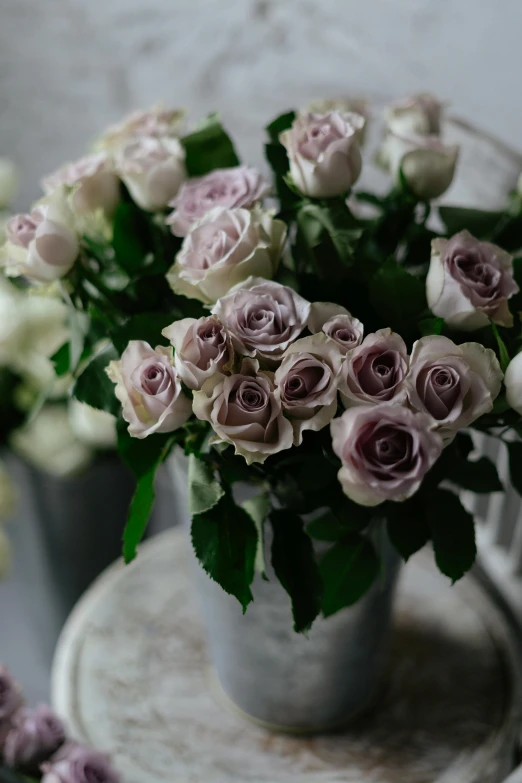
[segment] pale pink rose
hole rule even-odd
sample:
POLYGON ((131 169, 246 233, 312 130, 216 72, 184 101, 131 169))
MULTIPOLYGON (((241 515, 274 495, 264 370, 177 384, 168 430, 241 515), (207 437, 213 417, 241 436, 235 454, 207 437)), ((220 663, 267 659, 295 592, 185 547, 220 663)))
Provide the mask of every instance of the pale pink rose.
POLYGON ((522 415, 522 353, 518 353, 510 362, 506 370, 504 381, 506 389, 506 399, 511 408, 522 415))
POLYGON ((342 372, 339 386, 344 406, 376 404, 392 401, 400 403, 405 400, 404 382, 408 369, 408 357, 406 345, 400 336, 389 329, 382 329, 366 337, 360 346, 348 352, 342 372))
POLYGON ((191 402, 182 390, 180 378, 173 365, 173 352, 171 347, 167 348, 159 346, 154 350, 149 344, 143 341, 130 341, 119 361, 112 361, 107 369, 108 376, 116 384, 115 395, 123 405, 122 415, 129 425, 128 430, 131 436, 142 439, 154 433, 172 432, 182 426, 191 415, 191 402))
POLYGON ((258 208, 251 210, 240 208, 228 209, 224 207, 215 207, 196 223, 186 237, 167 278, 173 290, 179 294, 198 299, 206 304, 212 304, 229 292, 231 288, 253 275, 269 279, 274 275, 278 267, 286 233, 285 223, 273 218, 272 212, 258 208))
POLYGON ((115 770, 106 756, 89 748, 73 743, 68 743, 48 762, 42 765, 41 769, 43 774, 41 783, 121 783, 120 775, 115 770))
POLYGON ((240 373, 227 377, 218 375, 206 381, 201 390, 194 393, 193 406, 195 415, 200 419, 210 422, 215 434, 212 442, 223 442, 233 444, 236 453, 243 456, 248 464, 262 463, 271 455, 290 448, 293 443, 293 427, 283 414, 278 390, 274 386, 272 373, 257 373, 257 363, 245 360, 240 373))
POLYGON ((8 222, 6 228, 7 241, 0 252, 0 265, 4 266, 7 276, 24 276, 32 282, 50 282, 65 276, 73 266, 79 254, 79 241, 75 229, 74 217, 67 203, 63 189, 59 189, 37 204, 29 214, 13 216, 8 222))
POLYGON ((421 93, 393 102, 386 110, 386 120, 388 128, 394 133, 398 134, 439 135, 441 131, 441 125, 443 109, 443 105, 436 96, 426 93, 421 93))
POLYGON ((430 417, 393 404, 384 404, 377 406, 356 407, 345 411, 342 416, 331 421, 332 447, 343 464, 337 476, 344 492, 350 499, 364 506, 375 506, 387 500, 402 501, 414 494, 420 486, 424 476, 437 460, 443 450, 443 442, 440 436, 429 429, 433 422, 430 417))
POLYGON ((229 294, 218 301, 212 311, 221 321, 231 334, 235 349, 240 354, 255 357, 273 366, 278 363, 287 347, 297 339, 306 327, 310 312, 310 303, 301 297, 292 289, 275 282, 256 277, 248 279, 229 294))
POLYGON ((490 411, 501 387, 502 373, 494 351, 484 348, 480 343, 465 343, 457 345, 445 336, 425 336, 414 344, 410 359, 410 368, 405 383, 409 402, 412 407, 430 415, 436 424, 436 428, 445 439, 450 439, 458 430, 468 426, 482 415, 490 411))
POLYGON ((0 664, 0 749, 7 733, 11 727, 13 717, 22 705, 23 701, 20 689, 6 667, 0 664))
POLYGON ((132 141, 115 153, 115 168, 136 204, 141 208, 148 211, 158 211, 164 209, 177 194, 186 176, 184 149, 178 139, 170 138, 141 137, 132 141))
POLYGON ((187 180, 182 186, 177 196, 168 206, 174 207, 174 212, 167 218, 166 222, 171 228, 173 234, 180 237, 186 236, 192 226, 214 207, 219 206, 229 209, 242 207, 249 208, 257 205, 270 190, 270 186, 259 172, 255 169, 244 165, 235 167, 214 170, 204 176, 187 180))
POLYGON ((50 193, 62 185, 74 190, 72 197, 73 209, 79 214, 87 213, 101 208, 108 215, 113 214, 120 200, 120 182, 113 170, 112 162, 107 154, 103 152, 98 152, 84 157, 74 162, 66 164, 52 174, 44 178, 42 185, 45 193, 50 193))
POLYGON ((46 705, 41 705, 34 709, 22 709, 17 712, 10 730, 6 737, 3 750, 5 763, 10 767, 27 771, 37 771, 40 764, 48 759, 65 741, 65 730, 61 721, 53 711, 46 705))
POLYGON ((311 306, 311 311, 308 323, 308 327, 313 334, 321 331, 337 343, 345 353, 361 344, 364 334, 364 325, 354 317, 342 306, 327 302, 314 302, 311 306))
POLYGON ((359 141, 359 135, 365 124, 364 118, 357 114, 332 111, 325 114, 312 113, 296 117, 291 128, 282 132, 280 136, 280 143, 286 148, 290 166, 290 173, 296 187, 305 195, 315 198, 327 198, 347 193, 357 180, 361 172, 362 164, 359 141))
POLYGON ((209 316, 198 319, 186 318, 175 322, 163 330, 162 334, 170 341, 174 348, 174 364, 180 378, 189 388, 194 390, 199 389, 207 379, 231 365, 234 353, 230 338, 226 330, 216 316, 209 316))
POLYGON ((294 445, 301 445, 304 430, 318 431, 328 424, 335 415, 337 410, 338 384, 343 357, 340 347, 320 333, 312 336, 299 339, 286 350, 281 364, 275 373, 274 382, 280 393, 281 403, 286 415, 290 418, 294 431, 294 445))
POLYGON ((459 153, 459 147, 455 145, 445 145, 438 136, 432 135, 398 134, 390 131, 387 136, 378 154, 378 162, 390 172, 399 186, 404 180, 414 195, 421 201, 429 201, 442 195, 449 187, 454 179, 459 153))
POLYGON ((186 114, 185 110, 175 109, 167 109, 160 105, 144 111, 139 110, 132 113, 121 122, 110 126, 103 135, 100 141, 100 147, 111 148, 118 147, 134 139, 145 137, 166 138, 171 137, 176 138, 180 136, 184 129, 186 114))
POLYGON ((509 254, 491 243, 479 241, 465 230, 447 240, 438 238, 432 242, 432 251, 429 271, 426 282, 426 292, 429 307, 435 315, 443 318, 449 326, 466 331, 471 331, 488 325, 490 320, 505 327, 513 327, 513 317, 509 311, 508 300, 520 290, 513 278, 513 259, 509 254))

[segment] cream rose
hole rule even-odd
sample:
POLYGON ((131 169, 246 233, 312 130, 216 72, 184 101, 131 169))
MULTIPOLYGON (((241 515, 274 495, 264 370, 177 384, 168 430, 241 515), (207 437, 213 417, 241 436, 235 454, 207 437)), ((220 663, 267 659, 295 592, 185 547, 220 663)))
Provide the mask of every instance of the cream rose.
POLYGON ((308 327, 312 333, 322 332, 336 342, 345 353, 361 344, 364 334, 364 325, 354 317, 342 306, 327 302, 316 302, 311 304, 311 311, 308 323, 308 327))
POLYGON ((130 142, 115 153, 115 170, 127 187, 132 198, 139 207, 148 211, 156 211, 164 209, 177 194, 186 176, 184 149, 178 139, 170 138, 141 137, 130 142))
POLYGON ((101 208, 107 215, 112 215, 116 209, 120 200, 120 181, 113 170, 112 161, 106 153, 98 152, 84 157, 76 161, 62 166, 59 170, 44 178, 42 185, 45 193, 50 194, 60 186, 64 186, 71 190, 71 201, 74 211, 78 214, 89 213, 101 208))
POLYGON ((390 132, 387 136, 379 152, 378 159, 381 165, 388 170, 400 186, 403 178, 412 192, 419 200, 429 201, 442 195, 450 186, 454 178, 459 152, 459 147, 455 145, 445 145, 438 136, 431 135, 397 134, 390 132))
POLYGON ((176 293, 198 299, 206 304, 212 304, 229 292, 231 288, 253 275, 269 279, 274 275, 278 267, 286 233, 286 225, 273 217, 273 213, 266 210, 216 207, 199 220, 185 238, 181 249, 167 277, 172 288, 176 293))
POLYGON ((451 438, 458 430, 468 426, 482 415, 490 411, 501 387, 502 373, 494 352, 478 343, 465 343, 458 346, 445 336, 427 336, 414 343, 410 359, 410 369, 405 381, 409 403, 414 408, 430 415, 444 439, 451 438))
POLYGON ((386 108, 385 116, 387 126, 394 133, 399 135, 439 135, 441 131, 441 125, 443 109, 443 104, 433 95, 429 93, 420 93, 396 101, 386 108))
POLYGON ((522 416, 522 353, 519 353, 511 360, 506 370, 504 381, 506 389, 506 399, 511 408, 522 416))
POLYGON ((128 430, 133 437, 142 439, 156 432, 161 433, 174 431, 183 425, 192 413, 191 402, 182 390, 180 378, 173 365, 173 348, 158 347, 154 350, 149 344, 143 341, 130 341, 120 360, 111 362, 107 370, 109 377, 116 385, 115 393, 122 406, 122 416, 129 425, 128 430))
POLYGON ((432 423, 430 417, 393 404, 351 408, 331 422, 332 447, 342 463, 338 476, 344 492, 350 499, 364 506, 375 506, 387 500, 404 501, 418 490, 427 471, 431 468, 442 452, 443 442, 440 436, 429 429, 432 423))
POLYGON ((168 109, 161 105, 157 105, 148 110, 133 112, 119 123, 109 126, 98 143, 98 147, 110 149, 118 148, 132 140, 145 137, 162 138, 176 138, 180 136, 184 129, 186 118, 186 112, 182 109, 168 109))
POLYGON ((279 392, 274 386, 272 373, 257 373, 257 363, 248 360, 244 362, 240 373, 227 377, 217 375, 205 382, 201 390, 194 393, 193 407, 195 415, 200 419, 210 422, 215 433, 214 442, 223 442, 233 444, 236 453, 243 456, 248 464, 262 463, 271 455, 290 448, 293 443, 293 432, 292 425, 283 415, 279 392))
POLYGON ((449 326, 466 331, 471 331, 488 325, 490 320, 502 326, 511 327, 514 320, 509 310, 508 301, 519 289, 513 278, 513 258, 500 248, 490 243, 477 240, 465 230, 449 240, 437 239, 432 242, 432 251, 429 271, 426 282, 427 303, 435 315, 443 318, 449 326))
POLYGON ((339 387, 344 407, 350 407, 359 405, 378 404, 391 401, 401 403, 405 401, 404 381, 408 370, 408 357, 406 345, 400 336, 389 329, 382 329, 366 337, 360 346, 348 352, 342 371, 339 387))
POLYGON ((230 338, 226 330, 216 316, 209 316, 198 319, 188 318, 176 322, 163 330, 162 334, 170 341, 174 348, 174 365, 181 379, 190 389, 199 390, 207 379, 231 365, 233 360, 234 353, 230 338))
POLYGON ((116 418, 106 411, 96 409, 73 398, 69 403, 69 414, 72 431, 79 440, 94 449, 115 449, 117 444, 116 418))
POLYGON ((334 111, 324 114, 311 113, 297 116, 291 128, 280 134, 280 142, 286 148, 290 166, 290 173, 295 185, 303 194, 313 198, 329 198, 347 193, 357 180, 361 172, 362 164, 359 141, 359 135, 365 124, 364 118, 357 114, 334 111))
POLYGON ((318 431, 327 425, 335 415, 337 410, 338 384, 343 357, 340 347, 322 333, 299 339, 286 350, 281 364, 275 374, 275 385, 279 389, 282 407, 286 415, 290 418, 294 431, 294 445, 301 445, 304 430, 318 431))

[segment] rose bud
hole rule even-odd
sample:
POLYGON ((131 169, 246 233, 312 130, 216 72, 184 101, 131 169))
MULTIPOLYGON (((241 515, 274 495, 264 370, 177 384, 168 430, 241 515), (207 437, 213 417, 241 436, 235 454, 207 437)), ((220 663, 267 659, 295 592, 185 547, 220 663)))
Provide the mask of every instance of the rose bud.
POLYGON ((4 747, 4 761, 9 767, 31 772, 38 771, 40 765, 58 750, 65 740, 65 731, 62 722, 48 706, 41 705, 34 709, 23 709, 19 710, 13 720, 12 726, 5 740, 4 747))
POLYGON ((48 762, 41 765, 43 776, 40 783, 121 783, 121 778, 109 761, 103 754, 77 744, 70 743, 66 745, 48 762))
POLYGON ((18 709, 22 706, 23 700, 18 686, 7 670, 6 666, 0 665, 0 749, 2 746, 6 736, 11 727, 13 718, 18 709))
POLYGON ((504 381, 506 389, 506 398, 510 407, 522 416, 522 353, 519 353, 511 360, 506 370, 504 381))
POLYGON ((167 218, 166 222, 171 228, 172 233, 177 236, 184 237, 195 223, 214 207, 219 206, 229 209, 238 208, 250 208, 257 205, 270 190, 270 186, 256 169, 243 165, 224 169, 217 169, 204 176, 187 180, 182 186, 177 196, 169 205, 175 208, 173 213, 167 218))
POLYGON ((415 409, 429 414, 436 423, 436 428, 445 440, 451 439, 458 430, 466 427, 481 416, 491 410, 501 387, 502 373, 494 351, 484 348, 480 343, 465 343, 458 346, 445 336, 425 336, 414 344, 410 359, 410 368, 405 383, 409 403, 415 409))
POLYGON ((151 211, 163 210, 177 194, 186 176, 184 149, 177 138, 162 138, 144 137, 132 141, 115 153, 115 168, 136 204, 144 210, 151 211))
POLYGON ((188 318, 175 322, 163 330, 162 334, 170 341, 174 348, 174 365, 181 379, 190 389, 199 390, 206 380, 231 365, 234 356, 231 341, 224 327, 216 316, 209 316, 198 319, 188 318))
POLYGON ((439 135, 441 131, 441 124, 443 105, 436 97, 428 93, 421 93, 396 101, 388 106, 385 113, 387 126, 392 133, 399 135, 439 135))
POLYGON ((339 376, 343 357, 339 346, 320 333, 309 337, 299 339, 286 350, 281 364, 275 374, 275 383, 280 392, 281 402, 284 411, 291 421, 294 431, 294 445, 301 445, 304 430, 318 431, 328 424, 337 412, 337 396, 339 376))
POLYGON ((387 500, 402 501, 414 494, 418 489, 426 472, 431 468, 442 452, 443 442, 439 435, 429 430, 432 423, 430 417, 393 404, 350 408, 331 422, 332 447, 343 464, 337 476, 344 492, 350 499, 364 506, 375 506, 387 500))
POLYGON ((344 406, 375 404, 392 401, 402 403, 405 399, 404 380, 408 370, 408 357, 406 345, 400 336, 389 329, 382 329, 366 337, 360 346, 348 352, 341 374, 339 388, 344 406))
POLYGON ((378 162, 389 171, 399 186, 405 181, 411 192, 421 201, 429 201, 442 195, 450 186, 454 177, 460 147, 444 145, 437 136, 409 135, 400 135, 389 133, 378 155, 378 162))
POLYGON ((186 114, 185 110, 175 109, 168 109, 159 105, 145 111, 135 111, 119 123, 110 126, 105 132, 99 141, 98 146, 102 148, 114 149, 126 144, 130 141, 144 137, 165 138, 178 138, 182 133, 184 129, 186 114))
POLYGON ((231 288, 253 275, 271 279, 277 270, 286 234, 286 227, 284 223, 273 218, 272 212, 259 209, 249 210, 241 208, 229 209, 217 206, 197 222, 186 237, 167 278, 175 293, 198 299, 206 304, 212 304, 229 292, 231 288))
POLYGON ((8 222, 6 227, 7 241, 0 253, 0 265, 5 267, 5 273, 9 276, 24 276, 32 282, 46 283, 64 277, 74 265, 79 253, 79 242, 74 227, 74 217, 66 201, 64 190, 61 188, 37 204, 29 214, 13 216, 8 222))
POLYGON ((293 441, 293 427, 283 414, 278 390, 274 386, 271 373, 262 373, 256 374, 257 362, 245 360, 240 373, 229 377, 217 375, 206 381, 201 390, 194 393, 193 407, 195 415, 200 419, 210 422, 215 433, 211 443, 222 442, 233 444, 236 453, 243 456, 248 464, 264 462, 269 456, 282 450, 291 448, 293 441))
POLYGON ((173 365, 173 352, 171 347, 167 348, 160 346, 153 350, 149 344, 143 341, 130 341, 119 361, 112 361, 107 369, 108 377, 116 384, 115 395, 123 405, 122 416, 129 425, 128 430, 131 436, 142 439, 154 433, 172 432, 182 426, 192 414, 191 402, 182 390, 180 378, 173 365))
POLYGON ((354 317, 342 306, 326 302, 316 302, 311 304, 311 310, 308 327, 313 334, 321 331, 337 343, 345 354, 362 343, 364 332, 364 325, 354 317))
POLYGON ((509 310, 508 301, 519 289, 513 278, 513 258, 500 248, 490 243, 477 240, 465 230, 448 240, 439 239, 433 240, 430 266, 426 282, 426 291, 428 304, 434 315, 444 318, 448 325, 459 330, 471 331, 488 325, 490 320, 502 326, 512 327, 513 317, 509 310))
POLYGON ((0 210, 6 209, 8 207, 12 204, 18 188, 18 176, 16 167, 12 161, 5 157, 0 157, 0 210))
POLYGON ((120 181, 112 169, 112 165, 106 153, 101 152, 86 156, 75 162, 67 164, 54 173, 43 179, 42 184, 45 193, 49 194, 62 185, 73 190, 72 197, 72 205, 74 210, 78 215, 101 209, 108 215, 112 215, 116 209, 120 200, 120 181))
POLYGON ((284 352, 292 342, 296 340, 306 327, 310 312, 310 303, 301 297, 292 289, 275 282, 253 277, 218 301, 212 311, 220 320, 231 334, 235 350, 240 354, 255 357, 273 367, 279 362, 284 352))
POLYGON ((359 134, 364 129, 365 119, 358 114, 333 111, 326 114, 314 114, 300 115, 295 119, 291 128, 281 133, 280 142, 286 148, 290 166, 290 174, 295 185, 304 195, 314 198, 325 198, 338 196, 347 193, 357 180, 361 172, 362 164, 359 141, 359 134))

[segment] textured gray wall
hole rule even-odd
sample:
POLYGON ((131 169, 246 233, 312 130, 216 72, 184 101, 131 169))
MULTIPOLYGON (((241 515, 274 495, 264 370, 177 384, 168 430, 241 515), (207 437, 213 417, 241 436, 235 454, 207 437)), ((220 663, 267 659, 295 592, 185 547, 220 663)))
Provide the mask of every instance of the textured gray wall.
POLYGON ((130 109, 160 101, 188 106, 195 117, 219 106, 241 149, 252 161, 260 160, 260 127, 280 109, 319 95, 366 93, 379 98, 427 88, 448 99, 454 110, 515 146, 522 146, 522 106, 520 99, 522 4, 514 0, 327 0, 0 0, 0 153, 12 156, 21 167, 23 187, 17 204, 21 207, 36 195, 36 179, 66 159, 77 155, 98 130, 130 109))

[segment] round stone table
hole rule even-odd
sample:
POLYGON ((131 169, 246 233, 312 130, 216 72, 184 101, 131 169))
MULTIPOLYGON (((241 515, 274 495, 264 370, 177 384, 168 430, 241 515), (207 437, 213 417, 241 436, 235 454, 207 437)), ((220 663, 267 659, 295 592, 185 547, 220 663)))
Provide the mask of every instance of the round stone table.
POLYGON ((195 592, 190 581, 191 558, 183 530, 172 530, 146 542, 132 566, 114 565, 102 575, 75 608, 64 630, 56 652, 53 677, 53 703, 77 737, 111 754, 126 783, 329 783, 501 783, 512 769, 520 719, 519 651, 506 620, 473 576, 452 587, 434 568, 430 551, 416 556, 403 571, 399 587, 388 674, 379 699, 372 712, 339 733, 309 738, 272 734, 246 721, 220 700, 209 666, 195 592))

